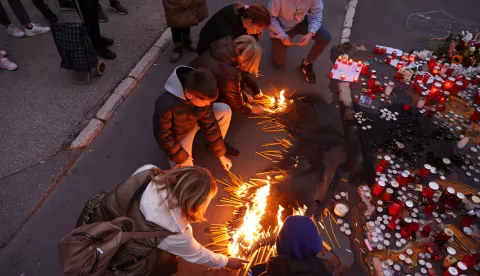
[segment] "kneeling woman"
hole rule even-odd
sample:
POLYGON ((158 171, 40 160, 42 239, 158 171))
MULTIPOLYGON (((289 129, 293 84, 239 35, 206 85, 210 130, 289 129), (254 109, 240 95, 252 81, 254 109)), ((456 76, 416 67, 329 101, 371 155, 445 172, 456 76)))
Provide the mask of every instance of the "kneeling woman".
POLYGON ((249 96, 244 92, 242 88, 244 80, 242 76, 245 72, 257 76, 262 52, 261 47, 253 36, 243 35, 236 38, 229 36, 224 37, 214 42, 209 49, 194 60, 190 65, 195 68, 204 67, 211 71, 215 75, 220 95, 219 99, 229 105, 232 109, 244 115, 248 115, 262 113, 263 109, 261 106, 247 103, 249 96))
MULTIPOLYGON (((186 167, 181 167, 163 172, 153 165, 145 165, 137 170, 133 175, 114 190, 91 199, 86 206, 97 205, 89 215, 85 210, 78 223, 92 223, 100 221, 109 221, 120 216, 126 216, 135 221, 136 232, 149 232, 162 231, 166 233, 163 237, 139 239, 133 239, 122 245, 113 258, 109 266, 111 273, 106 275, 170 275, 176 271, 176 263, 170 260, 174 260, 169 253, 176 255, 191 263, 199 264, 213 268, 222 268, 239 269, 246 260, 235 258, 231 258, 212 252, 201 245, 194 239, 191 223, 205 220, 204 214, 211 200, 217 192, 216 182, 208 170, 196 166, 186 167), (101 198, 97 203, 91 202, 101 198), (132 193, 136 194, 130 199, 132 193)), ((130 232, 132 229, 123 229, 130 232)))

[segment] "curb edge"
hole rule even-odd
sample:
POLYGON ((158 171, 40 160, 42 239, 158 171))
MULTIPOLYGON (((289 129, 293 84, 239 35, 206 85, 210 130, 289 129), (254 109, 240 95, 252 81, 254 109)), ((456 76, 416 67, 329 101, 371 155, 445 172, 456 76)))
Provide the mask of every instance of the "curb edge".
POLYGON ((358 5, 358 0, 350 0, 347 5, 342 29, 341 38, 341 42, 342 44, 350 41, 351 29, 353 26, 353 21, 355 14, 357 3, 358 5))
POLYGON ((163 32, 161 36, 139 61, 129 73, 127 78, 126 78, 116 87, 112 93, 97 111, 95 117, 91 119, 85 128, 81 131, 70 145, 70 149, 75 150, 88 147, 90 144, 100 132, 106 123, 113 115, 118 108, 137 86, 139 82, 151 68, 156 59, 165 51, 172 39, 170 28, 166 28, 163 32))

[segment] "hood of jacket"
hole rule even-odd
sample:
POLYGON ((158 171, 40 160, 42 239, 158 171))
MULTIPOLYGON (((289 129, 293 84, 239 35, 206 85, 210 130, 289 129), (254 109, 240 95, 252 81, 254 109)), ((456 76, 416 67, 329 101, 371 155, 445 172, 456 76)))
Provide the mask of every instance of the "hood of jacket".
POLYGON ((183 100, 187 100, 185 95, 184 88, 184 84, 185 78, 187 74, 195 69, 191 67, 187 66, 179 66, 174 69, 174 70, 170 76, 167 80, 164 87, 166 91, 175 96, 183 100))
POLYGON ((304 260, 300 260, 283 256, 275 256, 270 259, 267 266, 267 276, 306 276, 331 275, 325 264, 323 260, 315 256, 312 256, 304 260))

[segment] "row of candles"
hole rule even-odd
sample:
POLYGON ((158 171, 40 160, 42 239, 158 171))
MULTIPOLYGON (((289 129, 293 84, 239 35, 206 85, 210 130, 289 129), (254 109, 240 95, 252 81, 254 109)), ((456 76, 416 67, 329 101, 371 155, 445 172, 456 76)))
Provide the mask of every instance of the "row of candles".
MULTIPOLYGON (((420 224, 417 218, 419 210, 415 206, 413 200, 408 200, 404 194, 408 189, 413 190, 411 184, 420 182, 424 180, 431 174, 436 174, 437 169, 431 165, 425 164, 419 171, 418 176, 406 170, 401 172, 397 171, 398 174, 394 180, 388 181, 386 175, 381 173, 390 166, 395 169, 398 168, 389 155, 384 156, 379 156, 380 161, 376 167, 376 172, 379 177, 373 187, 372 192, 375 197, 379 199, 377 202, 377 212, 381 214, 384 210, 383 205, 389 201, 388 212, 389 220, 384 222, 389 231, 400 230, 398 238, 406 239, 410 239, 419 231, 422 238, 429 238, 432 232, 432 227, 430 224, 424 225, 420 230, 420 224), (409 216, 402 216, 406 210, 409 216)), ((476 214, 475 209, 480 207, 480 197, 473 195, 469 201, 462 192, 456 192, 451 186, 441 192, 438 183, 432 181, 426 186, 422 190, 420 195, 421 201, 424 205, 423 214, 426 216, 439 216, 435 211, 439 210, 448 213, 452 213, 456 208, 463 207, 467 212, 467 216, 463 219, 461 223, 463 227, 469 227, 472 222, 471 216, 476 214)), ((444 262, 444 266, 447 268, 444 275, 456 275, 474 267, 476 263, 476 259, 470 255, 464 256, 462 260, 455 259, 455 253, 453 248, 447 248, 449 254, 444 262)), ((437 226, 443 228, 434 236, 435 243, 428 241, 426 246, 432 254, 435 260, 439 260, 441 255, 437 245, 444 246, 454 235, 452 230, 444 227, 439 218, 435 221, 439 222, 437 226)), ((447 167, 450 163, 450 160, 445 157, 443 162, 447 167)), ((401 242, 396 246, 401 246, 401 242)))

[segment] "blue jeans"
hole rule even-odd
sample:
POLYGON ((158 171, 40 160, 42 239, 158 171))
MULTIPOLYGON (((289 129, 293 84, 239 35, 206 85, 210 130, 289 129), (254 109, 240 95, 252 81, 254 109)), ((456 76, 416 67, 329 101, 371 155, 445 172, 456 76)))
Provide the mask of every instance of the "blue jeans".
MULTIPOLYGON (((331 35, 327 29, 322 25, 313 37, 314 43, 309 53, 306 58, 307 63, 314 63, 328 45, 331 40, 331 35)), ((276 38, 272 38, 272 55, 274 64, 278 67, 283 67, 285 63, 287 50, 288 46, 285 46, 281 40, 276 38)), ((308 22, 304 20, 285 33, 291 38, 293 38, 298 35, 306 35, 308 32, 308 22)))

